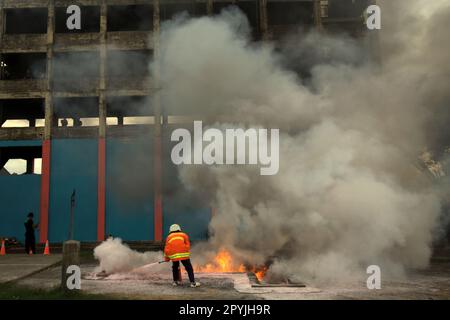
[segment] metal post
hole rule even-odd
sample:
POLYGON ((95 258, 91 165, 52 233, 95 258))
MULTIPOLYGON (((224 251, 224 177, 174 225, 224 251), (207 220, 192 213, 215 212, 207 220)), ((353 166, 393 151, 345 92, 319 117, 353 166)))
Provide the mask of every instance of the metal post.
POLYGON ((74 218, 75 200, 76 191, 74 188, 72 195, 71 194, 70 207, 70 218, 69 233, 68 240, 73 240, 74 236, 74 218))

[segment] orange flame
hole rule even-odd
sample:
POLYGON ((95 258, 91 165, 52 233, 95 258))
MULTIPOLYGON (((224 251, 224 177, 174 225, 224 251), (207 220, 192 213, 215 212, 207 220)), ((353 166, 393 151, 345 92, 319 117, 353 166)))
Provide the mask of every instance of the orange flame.
POLYGON ((254 272, 258 280, 261 281, 263 280, 268 269, 267 266, 246 268, 244 264, 235 262, 231 254, 228 250, 224 249, 220 249, 216 256, 214 258, 213 262, 207 264, 203 266, 195 266, 195 272, 215 273, 238 272, 243 272, 250 271, 254 272))
POLYGON ((259 281, 262 281, 264 278, 266 274, 268 268, 265 266, 261 267, 263 268, 255 268, 252 270, 259 281))
POLYGON ((230 252, 222 248, 217 254, 212 263, 209 263, 204 266, 199 266, 195 268, 197 272, 207 272, 211 273, 230 272, 244 272, 247 270, 243 264, 238 264, 234 262, 230 252))

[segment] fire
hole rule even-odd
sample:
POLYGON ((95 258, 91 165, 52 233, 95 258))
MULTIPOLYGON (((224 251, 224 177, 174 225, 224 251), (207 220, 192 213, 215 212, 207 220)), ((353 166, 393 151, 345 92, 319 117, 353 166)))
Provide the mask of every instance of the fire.
POLYGON ((254 273, 258 280, 261 281, 263 280, 266 274, 268 268, 265 266, 261 267, 263 268, 257 268, 253 270, 254 273))
POLYGON ((262 281, 264 278, 268 268, 266 266, 258 267, 246 267, 244 264, 236 262, 229 251, 225 249, 221 249, 214 258, 213 262, 207 264, 203 266, 196 266, 195 269, 196 272, 214 273, 239 272, 243 272, 250 271, 254 273, 259 281, 262 281))
POLYGON ((199 272, 220 273, 221 272, 244 272, 247 270, 243 264, 238 264, 234 262, 230 252, 222 248, 215 257, 213 262, 209 263, 204 266, 196 267, 196 271, 199 272))

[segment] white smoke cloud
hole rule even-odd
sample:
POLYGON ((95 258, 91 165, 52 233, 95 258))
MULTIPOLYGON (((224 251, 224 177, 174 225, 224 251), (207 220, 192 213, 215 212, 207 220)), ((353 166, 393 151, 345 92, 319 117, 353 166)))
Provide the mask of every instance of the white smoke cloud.
POLYGON ((423 148, 437 143, 443 130, 433 125, 443 104, 449 104, 449 50, 438 45, 445 46, 442 34, 449 30, 450 10, 445 0, 426 10, 427 0, 383 2, 383 30, 381 41, 383 67, 361 62, 361 52, 354 41, 344 37, 324 36, 314 32, 300 38, 291 37, 289 49, 299 51, 301 55, 321 52, 321 38, 331 53, 330 59, 311 59, 309 65, 311 77, 307 86, 294 73, 281 66, 284 58, 276 54, 270 44, 252 44, 247 40, 248 30, 245 18, 237 11, 228 11, 217 17, 173 21, 165 25, 161 37, 161 77, 165 107, 179 112, 206 116, 214 123, 224 117, 237 126, 261 126, 280 128, 280 172, 274 177, 261 177, 253 167, 180 166, 180 177, 187 187, 202 191, 217 211, 210 224, 212 235, 210 241, 197 247, 201 261, 222 246, 230 249, 242 261, 258 265, 273 258, 271 273, 294 274, 303 279, 321 281, 353 278, 362 275, 369 264, 380 265, 384 275, 402 273, 405 268, 425 267, 429 261, 433 236, 441 209, 441 200, 429 181, 413 164, 423 148))
POLYGON ((94 272, 100 272, 104 271, 108 274, 128 272, 138 267, 151 263, 161 261, 163 257, 162 252, 146 252, 142 253, 132 250, 125 244, 124 244, 120 238, 109 238, 94 249, 94 257, 99 261, 99 265, 94 272))

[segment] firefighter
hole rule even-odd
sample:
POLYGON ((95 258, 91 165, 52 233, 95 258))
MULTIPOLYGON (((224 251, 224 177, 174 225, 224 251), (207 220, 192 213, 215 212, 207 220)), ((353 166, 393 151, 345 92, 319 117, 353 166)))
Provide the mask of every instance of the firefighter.
POLYGON ((172 224, 169 229, 169 234, 166 240, 165 244, 164 253, 166 261, 172 261, 173 286, 181 285, 180 272, 180 260, 188 274, 190 282, 191 282, 190 287, 196 287, 200 286, 200 283, 195 281, 194 273, 192 265, 190 261, 190 241, 188 235, 181 231, 181 227, 177 224, 172 224))
POLYGON ((39 228, 38 227, 38 224, 34 224, 34 223, 33 219, 34 215, 31 211, 27 217, 27 219, 24 224, 26 232, 25 233, 25 250, 27 254, 30 254, 30 252, 34 254, 36 253, 35 242, 35 229, 39 228))

